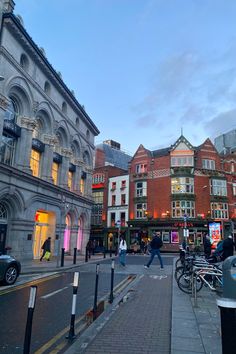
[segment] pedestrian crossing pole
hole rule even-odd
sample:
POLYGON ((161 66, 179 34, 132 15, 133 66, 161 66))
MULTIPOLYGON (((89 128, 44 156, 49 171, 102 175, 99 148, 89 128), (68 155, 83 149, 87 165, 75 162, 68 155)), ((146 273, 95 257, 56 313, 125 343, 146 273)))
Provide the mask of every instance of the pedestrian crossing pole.
POLYGON ((74 274, 73 291, 72 308, 71 319, 69 333, 67 337, 66 338, 70 341, 74 340, 75 338, 75 328, 74 330, 75 324, 76 304, 77 299, 77 295, 79 280, 79 272, 75 272, 74 274))
POLYGON ((95 288, 94 302, 93 311, 93 319, 94 321, 97 317, 97 305, 98 289, 98 285, 99 273, 99 269, 100 265, 98 263, 96 266, 96 271, 95 288))
POLYGON ((111 271, 111 288, 110 292, 109 303, 112 303, 114 298, 113 292, 114 280, 114 274, 115 262, 116 261, 112 260, 111 271))

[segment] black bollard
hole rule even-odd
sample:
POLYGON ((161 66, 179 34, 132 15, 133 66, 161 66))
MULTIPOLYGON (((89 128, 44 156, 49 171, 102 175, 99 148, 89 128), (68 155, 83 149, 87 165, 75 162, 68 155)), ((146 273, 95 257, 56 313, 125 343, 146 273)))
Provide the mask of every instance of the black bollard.
POLYGON ((88 249, 86 246, 85 255, 85 262, 88 262, 88 249))
POLYGON ((103 255, 104 260, 106 257, 106 251, 104 246, 103 255))
POLYGON ((69 333, 67 337, 66 337, 69 341, 73 341, 71 340, 75 339, 75 321, 76 305, 77 295, 79 280, 79 272, 75 272, 74 274, 73 291, 72 307, 71 318, 69 333))
POLYGON ((113 292, 114 278, 114 272, 115 262, 116 261, 112 260, 111 271, 111 287, 109 299, 109 303, 112 303, 114 298, 113 292))
POLYGON ((74 248, 73 262, 73 264, 76 264, 76 258, 77 252, 77 248, 74 248))
POLYGON ((61 267, 64 267, 64 258, 65 248, 62 248, 61 251, 61 267))
POLYGON ((30 347, 32 328, 33 314, 35 305, 37 289, 37 286, 31 286, 29 302, 28 307, 28 311, 26 327, 25 331, 24 346, 23 354, 29 354, 30 352, 30 347))
POLYGON ((95 320, 97 316, 97 303, 98 287, 99 271, 99 264, 97 264, 96 267, 96 272, 95 287, 94 303, 93 312, 93 320, 95 320))
POLYGON ((112 247, 110 247, 110 259, 112 256, 112 247))

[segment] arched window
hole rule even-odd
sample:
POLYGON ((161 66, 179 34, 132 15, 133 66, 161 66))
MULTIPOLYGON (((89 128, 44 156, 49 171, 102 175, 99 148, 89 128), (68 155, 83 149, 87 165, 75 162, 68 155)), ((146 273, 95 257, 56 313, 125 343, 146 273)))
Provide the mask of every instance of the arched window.
POLYGON ((9 101, 9 103, 5 113, 4 119, 10 120, 16 123, 17 117, 19 114, 19 108, 17 103, 15 99, 14 101, 14 98, 10 98, 9 101))
POLYGON ((67 113, 67 106, 66 102, 63 102, 62 105, 62 111, 63 113, 67 113))
POLYGON ((44 92, 49 95, 51 90, 51 89, 50 85, 48 81, 45 81, 44 88, 44 92))
POLYGON ((29 67, 29 61, 28 57, 24 54, 22 54, 20 58, 20 64, 22 68, 26 71, 28 71, 29 67))
POLYGON ((0 223, 7 223, 8 216, 7 209, 5 207, 1 202, 0 205, 0 223))

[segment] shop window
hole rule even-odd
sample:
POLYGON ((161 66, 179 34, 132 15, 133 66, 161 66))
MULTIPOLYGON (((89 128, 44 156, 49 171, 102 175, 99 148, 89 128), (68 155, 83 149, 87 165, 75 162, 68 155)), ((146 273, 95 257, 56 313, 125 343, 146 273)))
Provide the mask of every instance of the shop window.
POLYGON ((188 243, 194 245, 195 243, 195 234, 193 232, 189 232, 188 243))
POLYGON ((202 162, 202 168, 205 169, 211 170, 215 170, 215 161, 213 160, 207 159, 203 159, 202 162))
POLYGON ((179 244, 179 235, 178 231, 171 231, 171 243, 177 244, 178 242, 179 244))
POLYGON ((32 175, 36 177, 39 177, 40 173, 40 164, 41 154, 37 151, 33 149, 31 150, 30 167, 32 171, 32 175))
POLYGON ((73 189, 73 172, 69 171, 68 172, 68 187, 71 192, 73 189))
POLYGON ((163 243, 170 243, 170 233, 168 232, 162 232, 162 239, 163 243))
POLYGON ((58 178, 59 168, 59 164, 55 162, 53 162, 52 167, 52 176, 53 182, 56 186, 58 183, 58 178))
POLYGON ((194 180, 193 178, 185 177, 176 177, 171 179, 171 190, 172 194, 184 193, 193 194, 194 192, 194 180))
POLYGON ((226 180, 215 179, 211 179, 211 186, 210 184, 211 190, 211 195, 227 196, 227 184, 226 180))

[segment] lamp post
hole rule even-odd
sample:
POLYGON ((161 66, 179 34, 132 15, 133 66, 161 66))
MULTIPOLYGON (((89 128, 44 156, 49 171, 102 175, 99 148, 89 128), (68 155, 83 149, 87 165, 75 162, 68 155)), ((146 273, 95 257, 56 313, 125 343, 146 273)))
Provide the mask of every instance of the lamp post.
POLYGON ((63 220, 65 215, 65 211, 69 206, 69 204, 66 204, 66 198, 63 194, 61 197, 60 214, 60 228, 59 233, 57 254, 57 260, 56 265, 57 269, 59 266, 60 254, 61 248, 61 244, 63 237, 63 227, 62 229, 63 224, 63 220))

